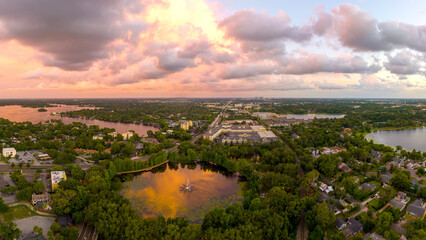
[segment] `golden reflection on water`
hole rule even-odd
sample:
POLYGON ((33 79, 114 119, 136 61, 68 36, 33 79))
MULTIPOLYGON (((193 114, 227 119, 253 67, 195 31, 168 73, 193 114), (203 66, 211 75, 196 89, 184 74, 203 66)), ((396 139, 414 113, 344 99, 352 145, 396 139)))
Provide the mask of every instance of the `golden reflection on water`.
POLYGON ((209 170, 202 170, 199 165, 193 170, 179 167, 178 171, 169 168, 165 171, 161 173, 144 173, 135 177, 132 181, 125 183, 125 188, 122 193, 124 197, 130 200, 133 207, 139 212, 142 217, 155 217, 159 215, 166 217, 171 217, 184 216, 185 213, 204 203, 213 197, 219 196, 225 198, 236 196, 239 188, 238 181, 238 177, 235 176, 227 177, 217 172, 213 172, 209 170), (187 182, 188 177, 193 188, 192 192, 183 192, 180 187, 187 182))

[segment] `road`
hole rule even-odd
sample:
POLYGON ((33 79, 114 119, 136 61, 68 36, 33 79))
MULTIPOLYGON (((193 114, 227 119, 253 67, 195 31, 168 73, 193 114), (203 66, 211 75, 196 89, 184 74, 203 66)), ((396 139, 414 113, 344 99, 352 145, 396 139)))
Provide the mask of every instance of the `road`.
POLYGON ((98 238, 98 234, 96 232, 95 228, 90 225, 89 224, 84 222, 81 228, 80 228, 78 240, 95 240, 98 238))
MULTIPOLYGON (((209 126, 205 131, 197 135, 191 139, 191 143, 195 143, 196 141, 202 137, 207 133, 218 125, 222 119, 224 113, 232 101, 229 101, 222 109, 221 111, 215 119, 209 126)), ((148 160, 150 156, 145 156, 143 157, 136 157, 131 159, 135 161, 139 160, 146 161, 148 160)), ((178 146, 173 147, 168 149, 163 150, 167 153, 171 151, 178 151, 178 146)))

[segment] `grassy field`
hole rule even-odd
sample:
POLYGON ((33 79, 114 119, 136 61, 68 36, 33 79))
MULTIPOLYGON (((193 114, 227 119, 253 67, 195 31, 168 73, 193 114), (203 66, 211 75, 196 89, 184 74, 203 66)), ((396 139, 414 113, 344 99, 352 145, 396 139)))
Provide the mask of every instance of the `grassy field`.
POLYGON ((0 219, 3 221, 10 221, 18 219, 20 219, 32 216, 37 215, 36 213, 31 210, 28 206, 24 205, 19 205, 11 207, 5 212, 3 213, 0 213, 0 219))

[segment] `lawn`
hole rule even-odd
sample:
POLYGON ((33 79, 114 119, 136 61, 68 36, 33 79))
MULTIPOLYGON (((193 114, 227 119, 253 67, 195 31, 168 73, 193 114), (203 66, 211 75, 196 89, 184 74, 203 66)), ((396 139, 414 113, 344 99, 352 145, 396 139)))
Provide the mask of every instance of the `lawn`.
POLYGON ((378 210, 380 210, 384 205, 381 203, 380 203, 378 199, 375 199, 371 200, 368 204, 367 202, 367 206, 372 208, 377 211, 378 210))
POLYGON ((11 207, 5 212, 3 213, 0 213, 0 219, 3 221, 10 221, 18 219, 26 218, 27 217, 36 215, 36 213, 29 209, 29 207, 25 205, 19 205, 11 207))

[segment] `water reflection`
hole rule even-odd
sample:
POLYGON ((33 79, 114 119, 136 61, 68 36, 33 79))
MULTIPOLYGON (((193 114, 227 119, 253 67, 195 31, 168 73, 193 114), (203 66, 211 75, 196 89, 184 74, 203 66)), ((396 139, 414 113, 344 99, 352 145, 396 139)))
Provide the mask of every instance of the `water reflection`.
POLYGON ((133 180, 125 183, 125 187, 122 193, 125 198, 129 199, 133 207, 139 212, 142 217, 154 217, 161 215, 168 217, 175 217, 180 216, 185 217, 194 222, 199 221, 210 208, 219 205, 226 205, 241 200, 241 198, 238 194, 239 186, 238 182, 239 176, 212 165, 208 164, 191 164, 187 165, 172 163, 157 168, 152 172, 145 173, 135 176, 133 180), (191 192, 179 190, 181 186, 186 183, 189 178, 191 186, 195 189, 191 192))
POLYGON ((377 131, 372 133, 367 136, 367 139, 374 139, 378 143, 380 143, 391 146, 397 146, 399 145, 406 149, 410 151, 414 149, 426 152, 426 127, 419 127, 421 128, 398 130, 389 130, 377 131))
POLYGON ((139 124, 117 123, 91 119, 72 118, 56 116, 50 115, 53 113, 57 113, 69 111, 74 111, 84 109, 93 109, 93 107, 81 107, 70 105, 61 105, 57 107, 51 107, 45 108, 48 112, 38 112, 38 108, 26 108, 16 105, 11 105, 7 106, 0 106, 0 118, 4 118, 11 121, 20 122, 24 122, 28 121, 34 123, 44 122, 53 119, 59 119, 65 124, 70 124, 73 122, 81 122, 87 125, 97 125, 101 128, 114 128, 117 132, 122 133, 131 130, 133 130, 141 136, 147 136, 147 131, 150 130, 154 131, 158 131, 159 129, 151 126, 147 126, 139 124))

